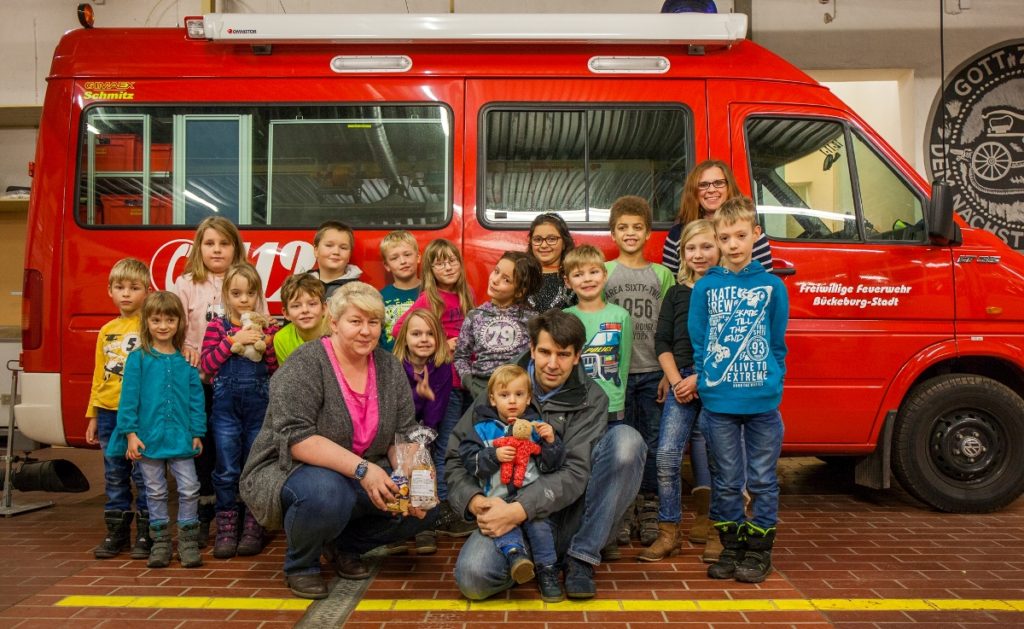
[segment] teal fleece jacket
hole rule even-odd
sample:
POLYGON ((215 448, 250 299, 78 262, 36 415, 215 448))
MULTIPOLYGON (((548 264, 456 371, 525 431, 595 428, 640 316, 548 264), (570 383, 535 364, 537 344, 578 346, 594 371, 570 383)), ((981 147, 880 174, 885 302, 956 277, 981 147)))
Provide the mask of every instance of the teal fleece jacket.
POLYGON ((137 349, 129 354, 125 364, 116 428, 108 444, 106 452, 109 457, 124 457, 127 449, 127 434, 134 432, 144 445, 143 455, 150 459, 192 458, 199 452, 192 447, 193 438, 205 436, 207 422, 203 390, 198 371, 187 362, 180 352, 168 354, 137 349))
POLYGON ((758 414, 778 408, 782 398, 787 348, 785 342, 789 309, 787 292, 782 280, 766 271, 760 262, 753 261, 737 273, 718 266, 712 268, 693 287, 688 318, 688 331, 694 347, 694 363, 698 378, 698 392, 704 407, 713 412, 727 414, 758 414))

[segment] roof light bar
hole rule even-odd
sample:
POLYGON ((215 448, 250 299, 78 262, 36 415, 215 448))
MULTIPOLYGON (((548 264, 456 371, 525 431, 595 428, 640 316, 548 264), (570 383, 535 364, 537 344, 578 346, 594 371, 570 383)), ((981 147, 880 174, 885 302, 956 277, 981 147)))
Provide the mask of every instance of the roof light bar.
POLYGON ((331 70, 337 73, 383 72, 405 72, 411 69, 413 64, 411 58, 405 55, 340 55, 334 57, 330 63, 331 70))
MULTIPOLYGON (((214 42, 271 43, 287 42, 440 43, 469 42, 533 42, 605 44, 610 43, 655 43, 689 45, 731 45, 746 37, 747 16, 742 14, 361 14, 217 14, 203 15, 204 37, 214 42)), ((194 37, 190 26, 189 37, 194 37)))
POLYGON ((671 64, 667 58, 660 56, 596 56, 589 59, 588 66, 591 72, 600 74, 607 73, 622 73, 657 74, 666 73, 670 68, 671 64))

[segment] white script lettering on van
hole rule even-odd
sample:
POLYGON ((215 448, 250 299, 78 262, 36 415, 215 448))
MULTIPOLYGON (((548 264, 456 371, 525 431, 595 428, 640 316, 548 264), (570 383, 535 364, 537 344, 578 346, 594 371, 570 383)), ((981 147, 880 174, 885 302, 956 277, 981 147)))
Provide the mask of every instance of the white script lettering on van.
POLYGON ((898 295, 906 295, 911 293, 913 287, 903 284, 892 285, 880 284, 847 284, 839 282, 805 282, 797 282, 799 294, 815 295, 812 301, 812 306, 835 307, 850 307, 863 309, 869 307, 897 307, 901 301, 898 295), (859 297, 873 295, 873 297, 859 297))
MULTIPOLYGON (((280 301, 280 285, 288 275, 310 271, 315 263, 314 249, 310 242, 297 240, 281 244, 274 242, 266 242, 253 249, 253 243, 244 243, 247 253, 247 258, 255 267, 263 282, 268 302, 280 301)), ((156 250, 150 262, 150 269, 154 287, 158 290, 171 290, 176 278, 183 273, 185 264, 192 247, 192 240, 176 239, 165 243, 156 250)))

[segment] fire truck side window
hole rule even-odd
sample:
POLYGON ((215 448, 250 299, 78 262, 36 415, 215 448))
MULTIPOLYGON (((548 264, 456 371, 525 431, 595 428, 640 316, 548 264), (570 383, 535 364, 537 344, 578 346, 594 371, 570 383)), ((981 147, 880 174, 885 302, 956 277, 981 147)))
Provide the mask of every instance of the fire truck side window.
POLYGON ((867 141, 840 122, 828 120, 765 117, 748 119, 746 126, 752 189, 764 229, 771 238, 840 241, 885 241, 920 242, 924 240, 923 199, 867 141))
POLYGON ((692 128, 690 111, 678 106, 612 108, 595 106, 591 108, 546 106, 528 109, 518 105, 514 110, 503 106, 489 108, 483 118, 481 160, 481 219, 490 225, 519 226, 529 223, 538 213, 557 212, 569 223, 583 228, 589 225, 606 227, 611 203, 621 195, 638 195, 651 201, 655 224, 670 225, 678 212, 678 200, 691 160, 692 128))
POLYGON ((311 228, 328 219, 344 220, 355 227, 426 227, 443 225, 451 217, 452 159, 451 114, 442 104, 396 106, 330 105, 207 106, 95 106, 84 111, 80 139, 78 222, 88 226, 191 226, 211 215, 226 216, 240 225, 311 228))
POLYGON ((852 179, 844 125, 836 122, 808 119, 757 118, 747 121, 746 128, 754 198, 765 231, 772 239, 857 240, 858 235, 852 179))
POLYGON ((870 241, 900 241, 923 242, 925 238, 923 215, 923 200, 867 143, 854 133, 852 137, 857 169, 862 211, 864 217, 866 238, 870 241))

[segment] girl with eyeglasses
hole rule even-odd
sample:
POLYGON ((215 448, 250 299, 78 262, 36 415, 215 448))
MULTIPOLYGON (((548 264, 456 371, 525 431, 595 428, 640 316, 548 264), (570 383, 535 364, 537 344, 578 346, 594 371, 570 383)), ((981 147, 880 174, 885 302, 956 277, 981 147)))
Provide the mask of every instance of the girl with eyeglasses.
MULTIPOLYGON (((674 273, 678 273, 680 266, 680 238, 683 228, 693 221, 699 219, 711 219, 722 204, 729 199, 741 194, 736 183, 735 178, 729 166, 720 160, 707 160, 698 164, 689 174, 684 185, 677 222, 670 230, 664 243, 662 264, 674 273)), ((769 271, 773 266, 769 242, 766 234, 763 233, 755 243, 753 251, 753 260, 759 261, 769 271)))
POLYGON ((552 213, 544 213, 537 216, 530 226, 526 251, 539 262, 543 272, 541 287, 527 297, 527 302, 531 308, 541 313, 551 308, 564 308, 575 305, 577 301, 576 295, 568 288, 564 280, 562 267, 565 255, 575 247, 573 239, 565 222, 559 215, 552 213))

